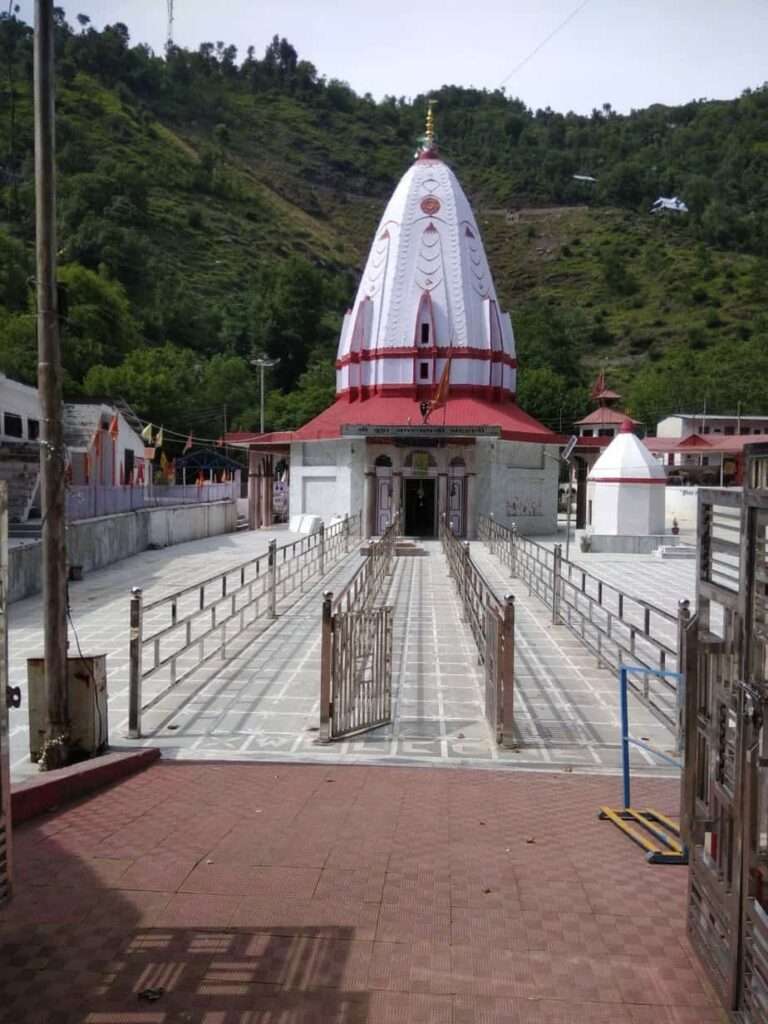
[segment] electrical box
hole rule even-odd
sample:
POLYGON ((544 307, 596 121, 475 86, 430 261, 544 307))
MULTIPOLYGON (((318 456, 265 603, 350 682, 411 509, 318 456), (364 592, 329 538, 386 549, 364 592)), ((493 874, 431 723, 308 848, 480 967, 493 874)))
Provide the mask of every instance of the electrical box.
MULTIPOLYGON (((99 753, 108 746, 108 727, 106 655, 68 657, 68 686, 71 745, 89 755, 99 753)), ((46 734, 47 704, 43 658, 29 658, 27 662, 30 747, 30 759, 37 763, 42 752, 46 734)))

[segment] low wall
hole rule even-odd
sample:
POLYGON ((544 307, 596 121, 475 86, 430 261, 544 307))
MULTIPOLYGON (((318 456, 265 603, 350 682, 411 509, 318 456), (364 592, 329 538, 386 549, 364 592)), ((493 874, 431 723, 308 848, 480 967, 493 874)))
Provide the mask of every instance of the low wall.
POLYGON ((677 519, 678 525, 683 529, 695 530, 697 526, 698 504, 698 487, 666 486, 665 491, 665 515, 667 528, 671 528, 673 519, 677 519))
MULTIPOLYGON (((67 527, 67 556, 69 564, 82 566, 84 572, 93 571, 151 548, 159 548, 231 532, 236 529, 236 503, 232 500, 194 505, 150 508, 69 523, 67 527)), ((9 603, 41 592, 41 543, 35 543, 11 546, 8 553, 9 571, 9 603)))

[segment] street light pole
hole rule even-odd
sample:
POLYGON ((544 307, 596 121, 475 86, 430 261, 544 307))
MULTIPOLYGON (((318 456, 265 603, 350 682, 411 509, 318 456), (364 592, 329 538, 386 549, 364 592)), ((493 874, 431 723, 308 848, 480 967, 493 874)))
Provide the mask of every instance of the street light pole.
POLYGON ((250 359, 251 365, 260 369, 260 433, 264 434, 264 408, 265 378, 264 373, 266 368, 272 368, 280 363, 279 358, 271 359, 264 355, 250 359))
POLYGON ((67 762, 70 730, 67 678, 67 640, 66 557, 63 417, 62 412, 62 381, 57 302, 55 185, 54 33, 53 0, 35 0, 34 53, 34 100, 37 324, 38 344, 38 389, 42 412, 40 448, 41 500, 43 513, 42 534, 42 577, 44 608, 44 648, 47 720, 45 755, 45 768, 56 768, 67 762))

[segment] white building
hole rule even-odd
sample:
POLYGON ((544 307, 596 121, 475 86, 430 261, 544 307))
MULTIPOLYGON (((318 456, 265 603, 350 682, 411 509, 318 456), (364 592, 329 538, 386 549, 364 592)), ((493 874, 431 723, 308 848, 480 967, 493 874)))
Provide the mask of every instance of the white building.
POLYGON ((363 511, 365 534, 380 533, 399 509, 405 534, 435 536, 443 512, 462 536, 475 536, 478 514, 493 512, 499 523, 515 522, 523 533, 552 533, 555 528, 559 438, 517 407, 515 400, 517 367, 514 335, 509 314, 500 308, 475 216, 457 178, 437 153, 429 122, 426 145, 398 184, 376 231, 354 304, 344 318, 338 346, 336 401, 299 431, 260 435, 229 435, 227 441, 251 447, 251 524, 271 523, 273 459, 288 467, 290 515, 315 514, 327 521, 334 516, 363 511))
MULTIPOLYGON (((666 475, 663 467, 632 431, 632 426, 629 420, 596 461, 589 473, 587 491, 587 527, 592 536, 593 550, 605 549, 606 545, 600 544, 600 538, 618 537, 639 538, 663 535, 665 528, 665 493, 666 475)), ((608 545, 617 551, 616 545, 608 545)))
POLYGON ((683 439, 695 434, 700 436, 713 435, 729 436, 746 434, 757 435, 768 433, 768 415, 742 415, 688 414, 681 413, 669 416, 659 421, 656 430, 657 437, 667 437, 683 439))

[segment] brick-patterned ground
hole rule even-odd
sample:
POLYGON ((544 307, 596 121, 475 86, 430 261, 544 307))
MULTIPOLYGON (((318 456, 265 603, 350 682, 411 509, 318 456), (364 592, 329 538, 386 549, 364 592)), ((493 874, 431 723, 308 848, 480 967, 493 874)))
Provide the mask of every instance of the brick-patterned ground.
MULTIPOLYGON (((619 780, 562 774, 491 773, 462 770, 186 762, 158 765, 106 791, 18 829, 15 835, 17 892, 12 906, 0 912, 0 1021, 105 1024, 307 1024, 327 1021, 348 1024, 706 1024, 722 1020, 696 970, 683 931, 686 868, 647 865, 641 851, 595 814, 599 805, 617 800, 619 780), (153 1003, 139 996, 146 989, 164 990, 153 1003)), ((642 780, 636 784, 638 802, 674 813, 678 787, 665 780, 642 780)))

